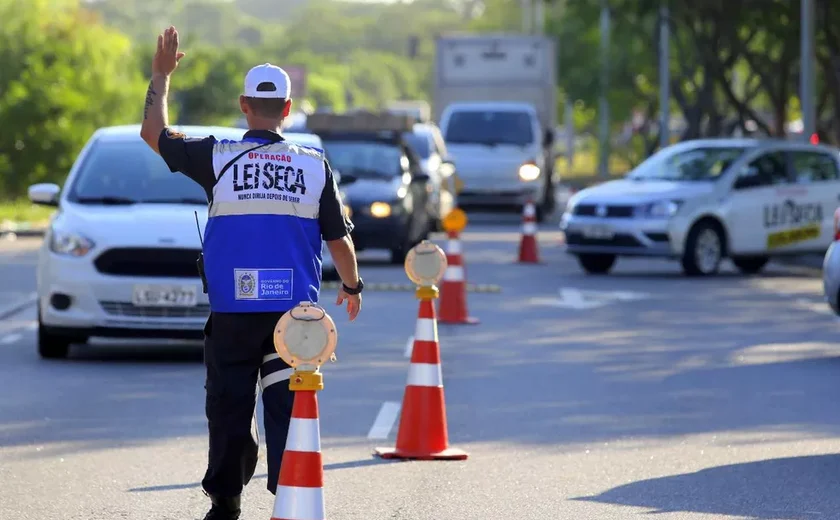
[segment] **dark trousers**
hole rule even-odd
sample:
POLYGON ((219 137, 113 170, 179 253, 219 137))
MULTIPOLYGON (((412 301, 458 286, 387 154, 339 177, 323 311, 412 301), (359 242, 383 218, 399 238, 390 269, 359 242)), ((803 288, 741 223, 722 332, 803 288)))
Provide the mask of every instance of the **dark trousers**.
POLYGON ((273 344, 273 332, 277 322, 283 313, 263 313, 241 314, 212 313, 205 327, 206 411, 209 428, 209 464, 202 485, 207 494, 222 497, 238 496, 253 476, 256 468, 259 442, 255 411, 258 377, 262 384, 268 467, 268 491, 275 493, 295 395, 289 389, 289 366, 277 356, 273 344))

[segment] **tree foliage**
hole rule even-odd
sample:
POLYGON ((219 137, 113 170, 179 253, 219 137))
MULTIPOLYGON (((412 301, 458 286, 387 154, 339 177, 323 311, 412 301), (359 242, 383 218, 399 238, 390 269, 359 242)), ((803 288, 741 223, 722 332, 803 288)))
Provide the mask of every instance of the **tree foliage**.
MULTIPOLYGON (((342 110, 352 106, 377 107, 392 99, 430 99, 433 76, 434 41, 438 35, 460 31, 485 32, 520 32, 522 25, 522 6, 513 0, 418 0, 408 3, 356 3, 325 0, 90 0, 0 0, 0 121, 5 129, 0 138, 0 181, 4 198, 20 196, 30 182, 62 179, 83 144, 97 127, 138 121, 156 35, 169 24, 178 26, 186 55, 171 84, 171 116, 176 123, 229 124, 240 117, 237 100, 246 68, 267 61, 285 66, 306 66, 307 92, 293 94, 296 107, 305 104, 342 110)), ((679 122, 677 139, 742 134, 781 136, 791 133, 787 123, 799 117, 800 17, 798 0, 670 0, 670 112, 679 122)), ((613 134, 627 159, 636 163, 658 147, 659 88, 658 45, 661 0, 609 0, 612 25, 607 65, 601 61, 600 3, 593 0, 553 0, 546 4, 546 34, 557 42, 559 113, 569 99, 578 133, 595 133, 603 66, 608 65, 608 96, 613 134)), ((840 142, 840 5, 833 0, 816 0, 817 98, 819 132, 823 141, 840 142)))
POLYGON ((5 199, 21 194, 28 183, 61 179, 68 173, 76 153, 99 126, 137 121, 142 110, 143 82, 128 39, 101 24, 75 1, 33 0, 22 3, 12 0, 0 0, 0 17, 3 29, 0 33, 0 121, 0 182, 5 199))

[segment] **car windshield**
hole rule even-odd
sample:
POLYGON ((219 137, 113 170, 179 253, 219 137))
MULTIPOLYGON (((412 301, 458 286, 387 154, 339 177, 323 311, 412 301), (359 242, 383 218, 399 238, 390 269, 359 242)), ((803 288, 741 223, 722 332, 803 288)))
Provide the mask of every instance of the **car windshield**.
POLYGON ((325 141, 324 146, 328 153, 330 165, 341 172, 342 177, 373 178, 391 178, 402 174, 401 161, 402 154, 400 148, 393 143, 373 142, 336 140, 338 141, 325 141))
POLYGON ((403 138, 416 154, 422 159, 426 159, 430 157, 431 153, 429 138, 426 134, 413 132, 407 132, 403 134, 403 138))
POLYGON ((80 203, 101 204, 161 203, 169 202, 184 203, 207 204, 207 197, 202 187, 182 174, 172 173, 164 161, 144 142, 138 138, 137 140, 115 141, 97 141, 86 156, 79 172, 68 194, 69 200, 80 203))
POLYGON ((510 145, 525 146, 531 144, 534 140, 531 115, 526 112, 502 111, 487 110, 489 111, 466 111, 454 112, 451 116, 447 125, 444 138, 447 144, 461 144, 510 145))
POLYGON ((734 162, 745 153, 746 147, 698 147, 686 149, 664 148, 641 163, 627 175, 628 179, 640 181, 649 180, 684 181, 714 181, 734 162))

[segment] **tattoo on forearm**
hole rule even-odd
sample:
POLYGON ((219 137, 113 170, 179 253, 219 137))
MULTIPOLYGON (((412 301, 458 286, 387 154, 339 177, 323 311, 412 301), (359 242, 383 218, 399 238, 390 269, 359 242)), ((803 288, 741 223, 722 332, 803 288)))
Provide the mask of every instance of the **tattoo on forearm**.
POLYGON ((144 113, 144 120, 148 119, 148 113, 149 109, 154 103, 154 97, 157 94, 153 86, 153 81, 150 81, 147 91, 145 100, 144 113))

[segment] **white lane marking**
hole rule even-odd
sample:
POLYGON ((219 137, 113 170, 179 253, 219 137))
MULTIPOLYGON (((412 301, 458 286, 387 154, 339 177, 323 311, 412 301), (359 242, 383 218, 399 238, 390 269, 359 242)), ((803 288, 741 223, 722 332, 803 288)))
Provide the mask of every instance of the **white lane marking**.
POLYGON ((625 291, 604 291, 582 290, 571 288, 561 288, 559 291, 559 297, 543 297, 531 298, 530 303, 538 305, 546 305, 577 310, 582 310, 593 309, 606 306, 618 302, 624 302, 635 301, 649 298, 650 294, 625 291))
POLYGON ((22 335, 18 333, 15 333, 8 335, 0 339, 0 344, 8 345, 9 344, 14 343, 21 339, 22 335))
POLYGON ((804 310, 808 310, 822 314, 827 314, 832 315, 834 314, 830 307, 827 303, 818 303, 814 301, 802 298, 795 300, 796 306, 804 310))
POLYGON ((384 402, 368 434, 368 439, 387 439, 398 416, 401 406, 399 402, 384 402))
POLYGON ((410 336, 407 341, 406 344, 404 352, 404 357, 409 358, 411 357, 413 350, 414 336, 410 336))
POLYGON ((8 305, 0 308, 0 316, 10 316, 16 314, 37 301, 37 293, 33 292, 26 297, 18 301, 8 305))

